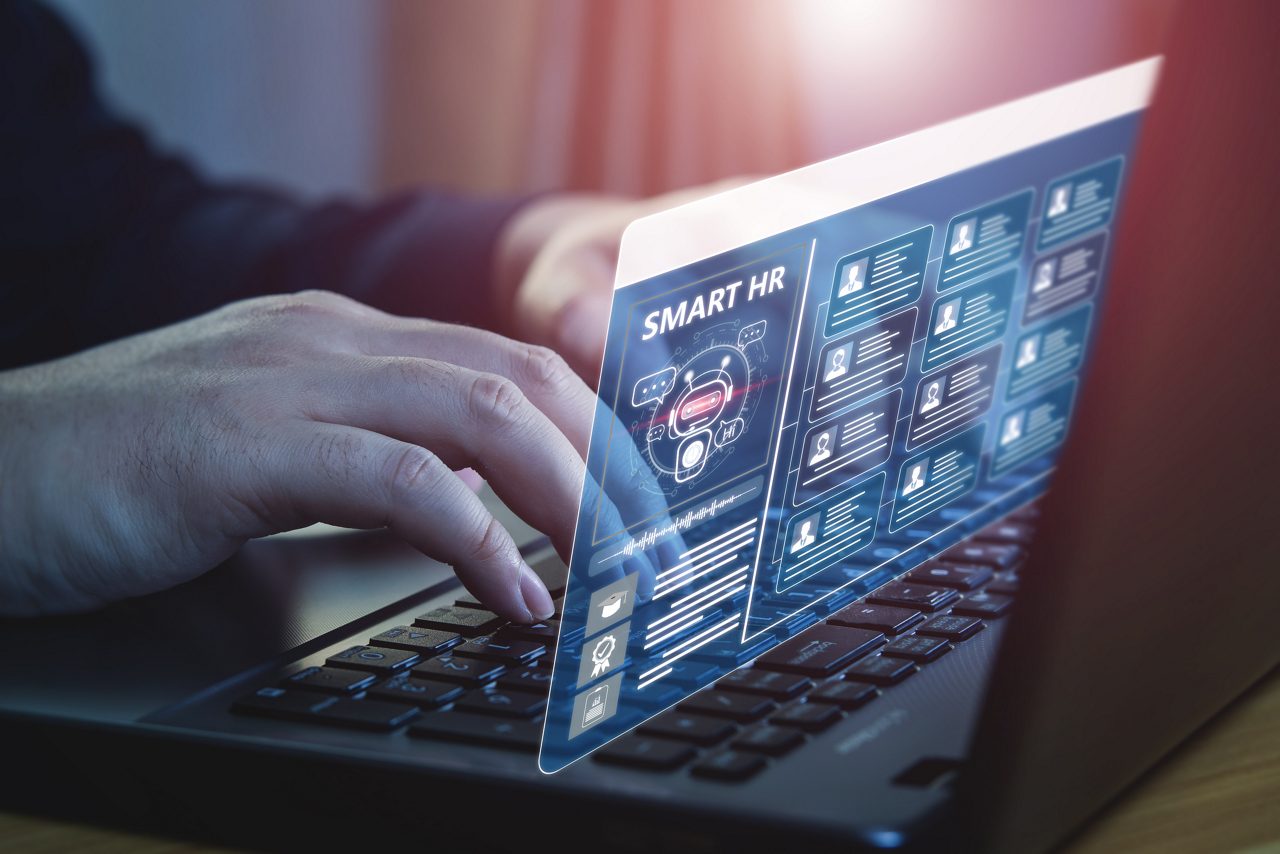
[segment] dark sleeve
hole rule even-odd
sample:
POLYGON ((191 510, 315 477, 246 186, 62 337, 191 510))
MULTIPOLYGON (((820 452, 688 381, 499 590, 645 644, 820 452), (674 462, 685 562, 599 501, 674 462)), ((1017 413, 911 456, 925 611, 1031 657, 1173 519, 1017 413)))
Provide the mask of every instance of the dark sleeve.
POLYGON ((490 326, 493 247, 504 224, 526 199, 478 199, 440 192, 409 193, 368 207, 342 202, 310 206, 261 187, 208 183, 183 161, 157 153, 139 130, 109 113, 95 93, 91 62, 66 25, 45 7, 23 0, 0 1, 0 328, 0 368, 39 361, 189 317, 243 297, 313 288, 335 290, 389 311, 490 326))

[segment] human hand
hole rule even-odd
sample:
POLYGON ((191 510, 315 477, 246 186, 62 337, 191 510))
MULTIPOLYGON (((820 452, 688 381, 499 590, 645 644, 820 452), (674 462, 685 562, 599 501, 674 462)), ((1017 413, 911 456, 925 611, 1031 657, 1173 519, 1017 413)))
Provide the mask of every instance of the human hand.
POLYGON ((555 349, 585 381, 595 386, 602 361, 620 242, 626 227, 636 219, 738 186, 747 179, 733 179, 638 200, 606 195, 570 194, 550 196, 533 202, 515 216, 505 231, 498 250, 496 293, 503 330, 516 337, 555 349))
POLYGON ((453 565, 467 589, 503 617, 525 623, 548 617, 554 610, 546 589, 520 557, 516 545, 453 470, 474 467, 519 516, 546 533, 566 559, 572 542, 595 397, 555 353, 480 330, 388 315, 334 294, 315 292, 245 301, 186 322, 49 363, 0 374, 0 613, 12 615, 76 611, 179 584, 220 563, 249 539, 322 521, 353 528, 388 527, 426 554, 453 565))

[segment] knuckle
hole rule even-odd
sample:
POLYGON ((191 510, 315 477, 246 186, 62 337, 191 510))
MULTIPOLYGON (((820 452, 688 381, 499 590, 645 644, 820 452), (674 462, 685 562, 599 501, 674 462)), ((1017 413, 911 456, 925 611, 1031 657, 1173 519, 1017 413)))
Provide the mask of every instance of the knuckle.
POLYGON ((340 483, 350 482, 354 473, 360 468, 361 446, 356 436, 343 433, 320 436, 314 449, 315 462, 320 471, 324 473, 329 480, 340 483))
POLYGON ((393 462, 391 477, 391 485, 393 496, 398 499, 431 492, 438 488, 442 474, 448 470, 433 453, 422 447, 412 445, 403 449, 393 462))
POLYGON ((338 294, 321 290, 305 290, 290 294, 267 297, 255 302, 256 313, 264 317, 281 320, 329 316, 340 313, 345 307, 348 300, 338 294))
POLYGON ((469 405, 476 420, 484 423, 507 422, 514 419, 524 403, 523 395, 517 385, 509 379, 489 374, 482 374, 473 380, 468 395, 469 405))
POLYGON ((564 387, 571 372, 567 364, 559 354, 549 348, 535 345, 520 345, 519 368, 521 375, 536 386, 553 391, 564 387))

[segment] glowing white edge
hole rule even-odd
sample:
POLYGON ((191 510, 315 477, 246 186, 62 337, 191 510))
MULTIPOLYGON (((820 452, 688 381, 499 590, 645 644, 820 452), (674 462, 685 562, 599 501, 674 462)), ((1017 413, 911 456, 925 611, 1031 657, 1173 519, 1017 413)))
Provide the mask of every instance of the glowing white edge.
POLYGON ((819 163, 718 194, 636 220, 624 231, 615 281, 615 290, 937 179, 1144 108, 1151 98, 1161 60, 1154 57, 1013 101, 819 163))

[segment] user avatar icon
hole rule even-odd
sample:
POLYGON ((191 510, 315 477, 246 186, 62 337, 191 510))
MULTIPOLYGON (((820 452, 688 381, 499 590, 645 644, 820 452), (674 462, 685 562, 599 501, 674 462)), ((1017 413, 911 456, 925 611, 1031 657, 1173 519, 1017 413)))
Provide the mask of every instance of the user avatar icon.
POLYGON ((953 236, 949 254, 956 254, 971 249, 973 245, 973 233, 976 223, 975 219, 970 219, 957 224, 953 232, 953 236))
POLYGON ((1036 362, 1038 358, 1039 339, 1037 335, 1024 340, 1020 346, 1015 364, 1016 368, 1024 368, 1036 362))
POLYGON ((901 492, 902 496, 905 497, 917 491, 925 486, 925 477, 924 473, 927 465, 927 461, 922 461, 911 468, 909 476, 901 492))
POLYGON ((865 275, 868 261, 864 258, 848 266, 845 270, 843 279, 837 293, 838 297, 845 297, 863 289, 865 285, 865 275))
POLYGON ((1047 214, 1050 218, 1057 217, 1069 211, 1069 196, 1071 184, 1064 184, 1055 189, 1051 197, 1051 203, 1047 214))
POLYGON ((828 359, 828 366, 824 376, 824 381, 831 381, 845 375, 848 370, 847 362, 848 356, 848 347, 842 347, 833 350, 828 359))
POLYGON ((790 554, 796 554, 808 548, 816 542, 816 536, 813 529, 816 525, 816 515, 807 518, 802 521, 798 527, 793 541, 789 550, 790 554))
POLYGON ((1054 262, 1051 260, 1042 263, 1036 269, 1036 273, 1032 288, 1032 293, 1037 294, 1049 289, 1053 283, 1054 262))
POLYGON ((828 459, 832 454, 830 446, 833 429, 828 429, 818 434, 811 449, 811 454, 808 461, 809 466, 816 465, 828 459))
POLYGON ((1023 434, 1023 412, 1018 412, 1006 417, 1003 423, 1003 428, 1000 439, 1000 446, 1006 446, 1021 438, 1023 434))
POLYGON ((937 408, 941 405, 941 395, 943 384, 943 380, 937 380, 929 384, 926 389, 923 401, 919 409, 920 414, 925 414, 937 408))
POLYGON ((941 334, 954 329, 957 325, 957 315, 959 308, 960 300, 956 299, 944 304, 941 308, 936 325, 934 330, 935 334, 941 334))

